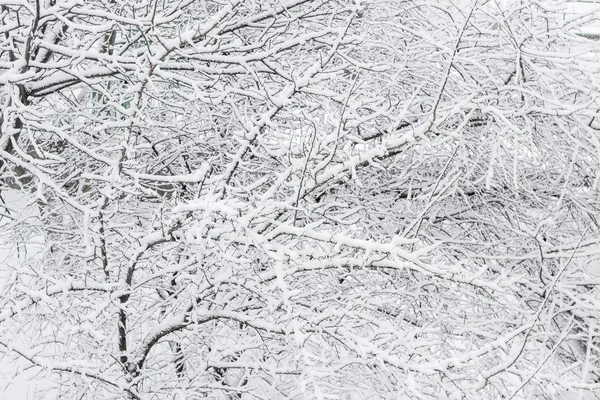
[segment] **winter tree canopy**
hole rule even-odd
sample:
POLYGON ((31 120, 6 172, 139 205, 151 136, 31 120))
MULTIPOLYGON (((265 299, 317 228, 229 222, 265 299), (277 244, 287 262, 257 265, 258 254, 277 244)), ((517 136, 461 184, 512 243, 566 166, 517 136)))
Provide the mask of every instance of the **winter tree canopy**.
POLYGON ((0 0, 0 123, 0 359, 5 375, 0 392, 21 376, 30 382, 26 398, 37 399, 525 399, 592 399, 600 392, 600 120, 600 43, 577 33, 600 15, 595 10, 575 15, 559 0, 274 0, 0 0))

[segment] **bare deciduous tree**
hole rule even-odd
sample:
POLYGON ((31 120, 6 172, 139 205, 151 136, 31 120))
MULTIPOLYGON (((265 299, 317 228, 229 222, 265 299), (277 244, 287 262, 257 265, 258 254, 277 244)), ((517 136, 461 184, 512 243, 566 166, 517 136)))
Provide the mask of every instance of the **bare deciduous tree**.
POLYGON ((107 399, 500 398, 591 398, 599 387, 597 289, 599 155, 596 42, 575 35, 577 27, 594 17, 563 18, 557 2, 347 1, 99 1, 34 1, 2 3, 0 171, 2 242, 8 256, 0 269, 3 288, 0 306, 0 353, 7 364, 43 383, 32 394, 40 398, 107 399))

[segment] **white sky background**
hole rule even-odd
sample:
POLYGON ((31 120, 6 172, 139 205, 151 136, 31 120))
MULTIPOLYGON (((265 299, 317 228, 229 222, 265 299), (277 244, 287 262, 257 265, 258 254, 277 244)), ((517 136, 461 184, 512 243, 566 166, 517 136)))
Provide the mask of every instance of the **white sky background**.
POLYGON ((581 31, 581 33, 588 34, 595 34, 600 35, 600 0, 581 0, 577 1, 569 2, 568 9, 567 13, 565 15, 565 19, 576 16, 577 15, 594 13, 598 14, 596 16, 599 20, 592 23, 584 27, 581 31))
MULTIPOLYGON (((45 382, 35 381, 35 369, 27 369, 29 363, 25 361, 16 364, 8 363, 3 356, 5 349, 0 349, 0 400, 29 400, 36 389, 43 389, 45 382), (16 377, 17 367, 21 370, 16 377)), ((19 262, 19 255, 7 245, 6 239, 0 230, 0 292, 5 283, 7 277, 12 271, 12 267, 19 262)), ((578 14, 587 14, 596 11, 600 19, 600 0, 580 0, 582 1, 570 2, 567 7, 567 12, 564 16, 565 20, 578 14)), ((2 192, 3 198, 12 206, 23 210, 26 203, 25 197, 14 192, 2 192)), ((596 34, 600 35, 600 20, 598 20, 582 29, 580 33, 591 34, 596 34)), ((35 252, 34 246, 28 246, 28 256, 32 256, 35 252)), ((12 341, 18 341, 18 338, 11 338, 12 341)), ((54 396, 49 394, 49 398, 54 396)))

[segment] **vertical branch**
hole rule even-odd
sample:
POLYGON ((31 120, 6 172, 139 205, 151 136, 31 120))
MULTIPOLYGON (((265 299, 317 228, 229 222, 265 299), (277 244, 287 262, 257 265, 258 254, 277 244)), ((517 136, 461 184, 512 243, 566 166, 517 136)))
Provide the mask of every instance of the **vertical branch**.
POLYGON ((300 179, 297 192, 296 200, 294 205, 295 209, 294 214, 292 225, 295 226, 296 224, 298 213, 298 209, 302 192, 303 184, 312 153, 314 146, 317 134, 317 130, 315 125, 311 120, 311 125, 313 128, 313 133, 311 142, 309 150, 300 179))
POLYGON ((427 130, 430 130, 433 126, 437 117, 437 112, 443 95, 447 84, 450 77, 450 73, 453 67, 453 65, 456 55, 458 52, 460 43, 469 23, 471 18, 473 14, 476 9, 479 0, 475 0, 473 5, 460 31, 457 39, 452 53, 448 65, 444 74, 443 80, 438 93, 435 100, 431 115, 431 119, 427 130))

